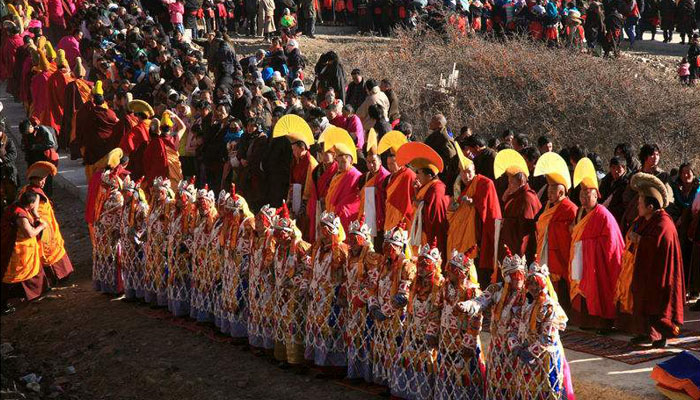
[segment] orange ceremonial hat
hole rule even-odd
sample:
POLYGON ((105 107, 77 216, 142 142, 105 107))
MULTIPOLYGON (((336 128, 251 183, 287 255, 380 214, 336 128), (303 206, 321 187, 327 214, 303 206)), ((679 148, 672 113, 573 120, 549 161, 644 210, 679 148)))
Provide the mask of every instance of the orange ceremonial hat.
POLYGON ((27 179, 36 178, 43 178, 49 176, 49 175, 54 176, 57 174, 57 169, 55 165, 47 161, 39 161, 32 164, 27 170, 27 179))
POLYGON ((423 143, 419 142, 409 142, 399 148, 396 157, 397 164, 401 166, 408 164, 410 164, 418 169, 425 168, 430 168, 436 175, 444 170, 444 164, 442 159, 435 150, 423 143))

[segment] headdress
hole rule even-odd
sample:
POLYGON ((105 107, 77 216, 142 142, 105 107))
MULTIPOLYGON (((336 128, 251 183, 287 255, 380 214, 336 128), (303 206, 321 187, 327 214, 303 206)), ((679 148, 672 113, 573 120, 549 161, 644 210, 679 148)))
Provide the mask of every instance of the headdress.
POLYGON ((437 152, 427 145, 420 142, 410 142, 400 147, 396 155, 396 161, 399 166, 403 166, 409 163, 417 169, 428 168, 435 174, 442 172, 444 168, 444 164, 442 159, 437 152))
POLYGON ((534 172, 534 176, 539 176, 544 175, 549 183, 556 183, 564 186, 567 190, 571 188, 571 179, 568 167, 566 161, 558 154, 554 152, 546 152, 538 160, 534 172))
POLYGON ((426 244, 421 247, 418 256, 425 258, 436 264, 441 263, 441 257, 440 252, 437 247, 437 243, 435 239, 431 245, 426 244))
POLYGON ((574 172, 573 181, 574 188, 580 184, 587 189, 599 189, 597 176, 594 165, 590 159, 586 157, 580 159, 576 165, 574 172))
POLYGON ((197 191, 197 200, 201 199, 205 199, 211 202, 215 202, 215 195, 213 191, 209 190, 208 184, 205 184, 204 188, 197 191))
POLYGON ((402 220, 397 226, 385 232, 384 241, 396 246, 398 246, 402 248, 408 245, 408 231, 405 229, 406 225, 405 220, 402 220))
POLYGON ((392 130, 383 135, 379 142, 377 146, 377 154, 382 154, 386 151, 390 149, 394 155, 398 152, 399 148, 408 142, 406 136, 401 132, 396 130, 392 130))
POLYGON ((314 143, 314 139, 312 130, 303 118, 293 114, 289 114, 280 118, 273 129, 273 138, 285 136, 293 143, 301 141, 305 143, 307 147, 311 147, 314 143))
MULTIPOLYGON (((324 131, 323 135, 324 151, 332 151, 336 154, 350 155, 353 159, 353 163, 357 163, 357 150, 354 142, 349 133, 345 130, 331 125, 331 126, 324 131)), ((319 142, 322 140, 319 137, 319 142)))
POLYGON ((142 100, 133 100, 128 103, 127 108, 132 112, 137 113, 141 113, 145 114, 147 118, 152 118, 154 114, 153 108, 146 102, 142 100))
POLYGON ((364 237, 365 241, 372 242, 372 237, 371 230, 365 222, 364 215, 359 219, 351 222, 349 226, 349 234, 351 234, 364 237))
POLYGON ((195 202, 197 193, 195 185, 195 178, 196 177, 192 176, 189 181, 181 180, 178 185, 178 193, 186 198, 188 202, 195 202))
POLYGON ((290 233, 294 231, 294 221, 290 217, 288 208, 285 201, 282 205, 277 211, 277 215, 274 217, 273 224, 273 229, 284 231, 290 233))
POLYGON ((525 256, 521 256, 517 254, 513 255, 510 250, 506 245, 506 256, 501 264, 501 268, 502 276, 506 276, 514 272, 518 271, 525 272, 527 267, 526 262, 525 256))
POLYGON ((342 225, 339 217, 332 212, 326 212, 324 211, 321 215, 320 221, 321 225, 329 227, 333 235, 339 235, 342 229, 342 225))
POLYGON ((455 143, 455 146, 459 163, 460 170, 465 170, 469 168, 469 166, 473 165, 473 161, 464 155, 460 145, 457 143, 455 143))
POLYGON ((101 80, 97 80, 94 85, 91 92, 93 96, 94 95, 98 95, 103 96, 104 94, 102 81, 101 80))
POLYGON ((50 162, 46 161, 39 161, 32 164, 27 170, 27 179, 36 178, 43 178, 49 176, 49 175, 54 176, 57 174, 57 169, 55 165, 50 162))
POLYGON ((494 175, 497 180, 504 172, 510 175, 514 175, 518 173, 523 173, 526 177, 529 176, 529 170, 526 162, 520 153, 512 149, 504 149, 498 152, 494 160, 494 175))
POLYGON ((632 176, 630 183, 630 187, 641 195, 648 197, 652 197, 656 199, 661 207, 662 208, 666 208, 670 202, 667 187, 660 179, 653 175, 641 172, 639 172, 632 176))

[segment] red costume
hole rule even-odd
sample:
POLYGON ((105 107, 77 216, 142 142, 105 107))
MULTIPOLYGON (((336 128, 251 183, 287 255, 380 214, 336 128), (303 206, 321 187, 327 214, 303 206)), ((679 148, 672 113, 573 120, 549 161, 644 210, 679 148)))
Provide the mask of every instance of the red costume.
POLYGON ((123 151, 125 155, 129 155, 129 161, 128 168, 131 172, 133 179, 138 179, 144 175, 144 162, 143 164, 145 150, 150 140, 149 131, 150 120, 141 120, 124 136, 121 139, 119 146, 123 151))
MULTIPOLYGON (((503 210, 503 218, 500 232, 498 260, 502 260, 506 255, 504 245, 507 245, 514 254, 525 255, 528 261, 534 261, 534 257, 536 250, 536 235, 535 218, 542 206, 535 192, 530 188, 528 184, 525 185, 509 195, 505 199, 505 204, 503 210)), ((500 275, 494 271, 493 279, 500 275)))
MULTIPOLYGON (((422 232, 421 245, 437 242, 437 247, 441 254, 446 254, 447 242, 447 235, 449 227, 447 216, 447 210, 449 206, 449 198, 446 194, 446 189, 444 183, 438 179, 433 179, 419 190, 416 196, 417 202, 423 202, 421 212, 422 224, 421 228, 422 232)), ((418 216, 417 213, 414 218, 418 216)))
POLYGON ((415 172, 407 167, 402 167, 397 171, 386 178, 386 201, 384 227, 385 232, 395 227, 403 220, 410 221, 413 217, 413 206, 412 202, 415 195, 415 190, 413 184, 416 178, 415 172))

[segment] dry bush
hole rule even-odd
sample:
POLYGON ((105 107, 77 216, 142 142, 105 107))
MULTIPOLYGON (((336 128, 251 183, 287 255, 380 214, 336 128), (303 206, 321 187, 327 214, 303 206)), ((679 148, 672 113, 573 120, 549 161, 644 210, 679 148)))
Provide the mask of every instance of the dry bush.
POLYGON ((657 142, 662 149, 662 162, 669 168, 689 159, 700 161, 700 92, 697 88, 684 88, 674 81, 653 79, 653 72, 628 60, 616 60, 597 58, 563 49, 549 49, 525 39, 515 39, 499 42, 476 37, 454 37, 447 43, 432 33, 420 35, 410 32, 398 32, 396 40, 388 43, 358 43, 354 46, 340 46, 336 48, 347 71, 354 67, 361 67, 364 77, 389 78, 400 97, 402 118, 412 123, 418 136, 425 135, 430 116, 438 111, 445 114, 453 131, 466 124, 475 131, 489 137, 509 128, 528 135, 534 140, 542 134, 550 135, 558 146, 581 144, 605 157, 611 156, 615 144, 628 141, 638 148, 643 142, 657 142), (445 94, 425 89, 427 83, 437 86, 441 73, 446 77, 452 70, 453 62, 460 71, 457 88, 445 94))

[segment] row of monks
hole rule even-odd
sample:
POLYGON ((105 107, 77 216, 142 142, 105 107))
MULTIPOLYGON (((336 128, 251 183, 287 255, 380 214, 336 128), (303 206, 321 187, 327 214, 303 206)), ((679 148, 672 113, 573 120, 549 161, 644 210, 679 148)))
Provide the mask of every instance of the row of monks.
MULTIPOLYGON (((662 279, 644 269, 647 264, 666 268, 679 251, 671 233, 640 230, 626 247, 613 216, 597 201, 597 178, 592 163, 584 157, 576 166, 572 180, 564 160, 553 152, 542 155, 533 174, 547 177, 549 202, 531 224, 524 215, 537 199, 527 185, 528 169, 525 160, 514 150, 501 150, 494 161, 495 176, 509 176, 503 216, 492 181, 474 173, 473 163, 458 151, 461 172, 456 194, 451 200, 438 176, 445 166, 436 152, 423 143, 406 142, 400 132, 387 134, 377 143, 368 142, 369 177, 358 191, 359 172, 353 167, 358 155, 351 137, 340 129, 329 129, 319 137, 325 154, 336 162, 324 199, 305 198, 303 188, 291 186, 290 200, 277 210, 265 205, 254 215, 235 187, 216 196, 207 187, 197 190, 192 181, 171 182, 168 178, 155 178, 146 197, 139 181, 132 181, 119 162, 119 148, 108 154, 106 169, 98 172, 99 187, 92 190, 93 236, 93 282, 96 289, 168 308, 173 314, 213 322, 224 332, 271 353, 279 360, 296 366, 309 361, 329 371, 389 386, 393 395, 405 398, 563 398, 574 397, 558 332, 566 328, 567 316, 558 298, 571 297, 572 313, 588 323, 612 320, 618 309, 644 319, 644 329, 665 339, 682 325, 682 309, 665 318, 662 308, 674 303, 667 290, 657 305, 635 301, 640 292, 655 290, 638 284, 639 273, 647 286, 662 279), (381 204, 371 183, 383 168, 381 157, 388 168, 385 197, 381 204), (485 311, 490 311, 491 342, 483 357, 479 337, 485 311), (580 186, 581 211, 565 197, 572 186, 580 186), (532 245, 540 258, 527 269, 525 252, 532 245), (313 233, 313 240, 305 240, 303 224, 313 233), (383 224, 377 214, 383 203, 383 224), (495 283, 479 285, 479 278, 495 283)), ((663 209, 669 200, 664 185, 653 176, 640 174, 631 183, 640 194, 640 227, 654 227, 668 218, 663 209)), ((315 142, 307 125, 290 114, 279 121, 272 136, 285 136, 295 145, 307 150, 315 142)))

